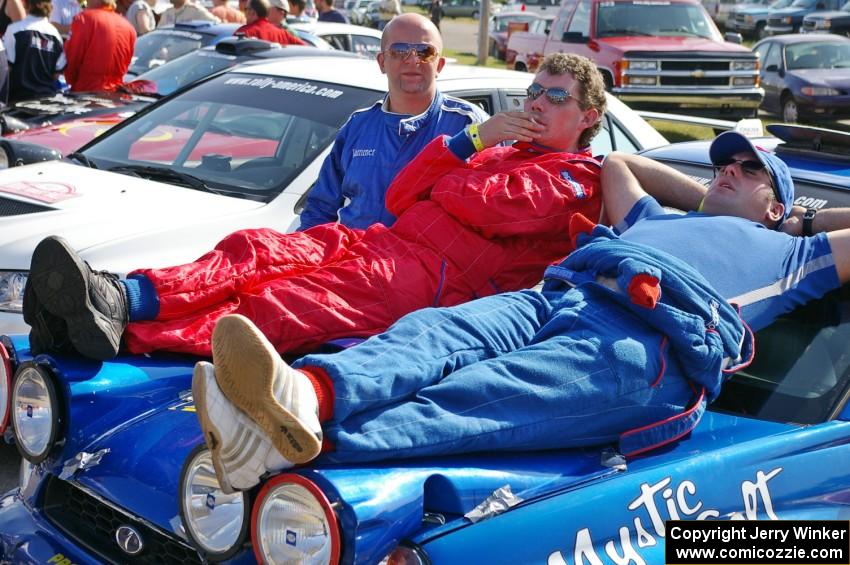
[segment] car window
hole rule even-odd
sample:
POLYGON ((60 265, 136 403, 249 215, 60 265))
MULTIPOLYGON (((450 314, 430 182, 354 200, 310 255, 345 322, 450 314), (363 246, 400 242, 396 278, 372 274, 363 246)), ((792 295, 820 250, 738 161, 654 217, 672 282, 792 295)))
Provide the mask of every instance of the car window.
POLYGON ((598 37, 629 36, 683 36, 702 37, 722 42, 719 32, 701 6, 696 4, 657 2, 646 2, 637 0, 633 2, 603 2, 598 5, 596 19, 596 28, 598 37))
POLYGON ((362 35, 351 35, 352 49, 353 52, 364 56, 371 57, 376 56, 380 49, 380 38, 362 35))
POLYGON ((613 119, 611 119, 610 129, 614 142, 614 149, 621 152, 634 153, 640 150, 640 147, 635 143, 630 134, 620 123, 613 119))
POLYGON ((110 131, 83 149, 83 153, 99 168, 109 170, 119 166, 121 172, 163 180, 151 173, 150 168, 160 167, 197 177, 215 192, 268 202, 282 190, 331 143, 338 129, 354 110, 371 104, 381 96, 380 92, 340 85, 270 76, 229 73, 205 82, 191 89, 110 131))
POLYGON ((771 325, 758 333, 755 359, 749 367, 733 376, 723 387, 720 397, 712 404, 712 409, 773 421, 813 424, 835 417, 842 401, 850 391, 850 350, 847 346, 850 341, 850 288, 843 287, 780 318, 771 325))
POLYGON ((204 43, 204 35, 186 31, 170 30, 168 31, 156 31, 148 33, 137 39, 129 71, 134 74, 140 74, 202 47, 204 43))
POLYGON ((335 48, 335 49, 343 51, 350 51, 349 38, 347 34, 328 34, 326 35, 322 35, 321 37, 335 48))
POLYGON ((567 31, 578 33, 585 37, 590 37, 590 22, 591 0, 581 0, 578 4, 567 31))
POLYGON ((763 67, 766 69, 771 66, 776 66, 777 70, 782 67, 782 47, 774 42, 767 46, 769 50, 764 59, 763 67))
POLYGON ((166 64, 139 75, 134 82, 146 81, 152 84, 152 90, 145 90, 164 96, 170 94, 179 88, 211 75, 216 72, 236 64, 238 57, 202 49, 182 56, 166 64))
POLYGON ((813 42, 790 45, 786 47, 786 65, 789 70, 804 69, 822 69, 845 68, 850 67, 850 43, 813 42))
POLYGON ((552 27, 553 37, 558 39, 562 38, 572 11, 578 0, 564 0, 560 11, 552 27))

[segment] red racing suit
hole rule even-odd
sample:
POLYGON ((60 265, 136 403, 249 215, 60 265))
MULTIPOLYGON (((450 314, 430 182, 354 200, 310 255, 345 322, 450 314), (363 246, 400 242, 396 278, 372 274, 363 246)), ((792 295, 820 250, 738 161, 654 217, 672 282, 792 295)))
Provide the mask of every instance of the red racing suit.
POLYGON ((378 223, 362 231, 334 223, 319 225, 302 232, 284 234, 268 229, 243 230, 229 235, 196 262, 171 268, 136 271, 151 280, 159 295, 160 309, 156 320, 130 323, 124 335, 130 351, 138 354, 161 349, 209 356, 213 326, 222 315, 237 313, 249 317, 281 353, 313 350, 324 342, 343 337, 366 337, 380 333, 405 314, 428 306, 450 306, 499 292, 528 288, 540 281, 546 267, 572 251, 568 227, 570 218, 577 212, 595 220, 600 215, 599 163, 588 154, 540 152, 524 145, 491 148, 476 154, 466 163, 446 147, 447 136, 433 140, 395 179, 387 191, 386 206, 399 219, 389 228, 378 223))
POLYGON ((273 24, 266 18, 260 18, 252 23, 243 25, 234 32, 234 35, 243 34, 248 37, 252 37, 284 45, 307 45, 307 43, 294 35, 287 30, 273 24))
POLYGON ((67 62, 64 74, 73 91, 113 91, 123 84, 123 79, 130 65, 135 46, 136 32, 132 25, 122 16, 109 8, 85 9, 75 17, 71 25, 70 36, 64 45, 67 62))

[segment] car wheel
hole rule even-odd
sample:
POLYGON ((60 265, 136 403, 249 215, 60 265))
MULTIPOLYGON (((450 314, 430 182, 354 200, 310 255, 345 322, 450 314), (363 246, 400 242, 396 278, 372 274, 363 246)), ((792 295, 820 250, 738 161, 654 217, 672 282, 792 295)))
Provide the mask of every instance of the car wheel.
POLYGON ((613 89, 613 80, 609 72, 603 71, 599 71, 603 79, 605 90, 609 92, 613 89))
POLYGON ((480 14, 478 11, 474 11, 472 14, 472 18, 475 20, 478 20, 480 16, 480 14))
POLYGON ((499 52, 497 44, 495 42, 491 42, 490 55, 494 58, 498 60, 499 58, 499 52))
POLYGON ((515 66, 515 70, 517 71, 526 72, 528 71, 527 66, 523 63, 516 63, 515 66))
POLYGON ((766 30, 766 26, 765 22, 761 22, 757 24, 755 32, 755 37, 759 40, 766 38, 768 34, 766 30))
POLYGON ((796 123, 798 120, 798 107, 792 95, 788 94, 783 98, 782 105, 782 116, 784 122, 791 123, 796 123))

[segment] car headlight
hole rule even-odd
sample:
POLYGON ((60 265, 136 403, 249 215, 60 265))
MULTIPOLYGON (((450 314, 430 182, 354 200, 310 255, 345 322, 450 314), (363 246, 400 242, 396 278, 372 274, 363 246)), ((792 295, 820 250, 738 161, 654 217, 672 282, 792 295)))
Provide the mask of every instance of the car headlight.
POLYGON ((180 492, 180 511, 187 534, 208 560, 217 561, 231 557, 241 548, 246 537, 249 524, 249 508, 243 493, 238 491, 232 494, 225 494, 221 489, 215 474, 209 450, 202 445, 193 451, 187 459, 181 475, 180 492))
POLYGON ((753 60, 749 60, 747 61, 733 61, 731 67, 731 71, 752 71, 756 70, 757 66, 757 61, 753 60))
POLYGON ((802 93, 808 96, 836 96, 840 94, 840 91, 836 89, 827 87, 820 87, 808 86, 800 88, 802 93))
POLYGON ((657 70, 658 66, 658 61, 628 61, 628 68, 631 70, 657 70))
POLYGON ((11 397, 11 367, 9 355, 4 345, 0 342, 0 436, 2 436, 8 424, 9 416, 9 409, 11 397))
POLYGON ((783 23, 787 24, 791 24, 792 22, 792 17, 788 16, 786 16, 781 19, 783 23))
POLYGON ((827 29, 831 28, 831 21, 829 20, 823 20, 821 21, 816 23, 816 28, 823 29, 827 29))
POLYGON ((750 15, 746 15, 748 16, 745 16, 745 21, 748 23, 753 23, 754 19, 754 17, 750 15))
POLYGON ((261 489, 254 507, 252 519, 252 541, 257 562, 273 565, 291 563, 337 564, 340 552, 340 535, 336 516, 324 493, 312 482, 299 475, 283 474, 274 477, 261 489))
MULTIPOLYGON (((25 283, 29 272, 21 271, 0 271, 0 311, 21 313, 25 283)), ((5 155, 4 151, 0 150, 0 155, 5 155)))
POLYGON ((59 427, 59 409, 56 391, 51 378, 40 368, 32 364, 24 364, 15 376, 12 398, 12 411, 15 439, 22 456, 33 463, 38 463, 45 459, 55 442, 59 427))

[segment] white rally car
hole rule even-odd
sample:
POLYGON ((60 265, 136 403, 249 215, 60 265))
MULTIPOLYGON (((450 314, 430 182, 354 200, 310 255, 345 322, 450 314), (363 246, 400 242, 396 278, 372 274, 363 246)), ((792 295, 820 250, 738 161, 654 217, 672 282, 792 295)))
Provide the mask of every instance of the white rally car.
MULTIPOLYGON (((33 248, 45 235, 63 235, 94 268, 122 274, 139 267, 158 267, 184 263, 200 256, 225 235, 242 228, 269 227, 286 232, 298 227, 298 213, 338 130, 353 110, 370 105, 385 94, 386 80, 373 60, 330 56, 289 59, 235 68, 202 81, 151 106, 60 161, 49 161, 0 171, 0 329, 0 334, 27 332, 21 315, 22 295, 33 248)), ((438 79, 441 91, 479 103, 488 113, 520 108, 532 75, 494 69, 447 65, 438 79)), ((624 105, 611 97, 604 129, 593 142, 594 154, 604 154, 613 149, 630 152, 666 144, 665 139, 624 105)))

